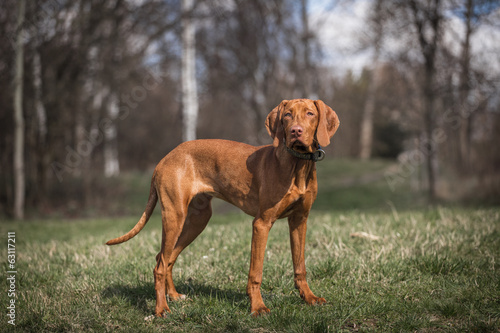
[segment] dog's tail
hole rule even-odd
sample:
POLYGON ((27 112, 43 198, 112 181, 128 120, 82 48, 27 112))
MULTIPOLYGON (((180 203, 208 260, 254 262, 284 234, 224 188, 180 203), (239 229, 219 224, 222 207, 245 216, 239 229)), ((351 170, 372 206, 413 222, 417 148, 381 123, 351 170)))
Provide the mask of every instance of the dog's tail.
POLYGON ((155 176, 153 176, 151 183, 149 198, 147 203, 146 208, 142 216, 138 222, 129 232, 122 236, 108 241, 106 244, 111 245, 119 244, 129 240, 139 233, 144 227, 148 221, 153 212, 157 202, 158 197, 155 185, 154 186, 155 180, 155 176))

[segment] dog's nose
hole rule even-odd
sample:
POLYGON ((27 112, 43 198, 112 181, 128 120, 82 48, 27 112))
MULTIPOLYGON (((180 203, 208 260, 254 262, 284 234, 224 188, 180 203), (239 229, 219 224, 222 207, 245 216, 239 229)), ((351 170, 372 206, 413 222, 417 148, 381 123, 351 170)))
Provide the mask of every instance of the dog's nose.
POLYGON ((293 125, 295 126, 292 126, 290 130, 291 130, 291 135, 295 137, 300 137, 303 133, 303 129, 302 127, 298 125, 293 125))

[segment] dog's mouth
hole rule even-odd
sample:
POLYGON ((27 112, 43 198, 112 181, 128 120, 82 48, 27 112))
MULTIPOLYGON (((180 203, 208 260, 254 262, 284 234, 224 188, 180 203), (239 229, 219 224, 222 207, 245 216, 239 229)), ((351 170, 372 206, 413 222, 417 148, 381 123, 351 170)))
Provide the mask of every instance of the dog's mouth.
POLYGON ((310 146, 306 146, 304 143, 297 139, 291 143, 291 149, 292 149, 300 153, 309 153, 311 152, 311 148, 310 146))

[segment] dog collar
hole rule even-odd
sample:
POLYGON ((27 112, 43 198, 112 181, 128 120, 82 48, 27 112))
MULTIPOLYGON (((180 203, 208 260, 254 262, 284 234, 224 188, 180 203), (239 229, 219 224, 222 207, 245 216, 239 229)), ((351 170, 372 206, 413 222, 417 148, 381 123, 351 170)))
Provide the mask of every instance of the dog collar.
POLYGON ((325 153, 323 149, 318 144, 318 149, 313 153, 300 153, 288 147, 284 141, 285 149, 293 156, 301 159, 308 160, 312 160, 313 162, 322 161, 325 157, 325 153))

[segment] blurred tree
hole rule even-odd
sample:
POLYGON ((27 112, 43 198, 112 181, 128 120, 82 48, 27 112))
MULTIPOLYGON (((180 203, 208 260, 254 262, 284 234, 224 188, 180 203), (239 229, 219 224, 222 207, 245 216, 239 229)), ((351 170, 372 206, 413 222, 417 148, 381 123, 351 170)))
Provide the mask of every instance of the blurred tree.
POLYGON ((441 0, 423 1, 411 0, 406 3, 410 11, 411 23, 414 27, 420 47, 420 51, 424 61, 423 67, 424 67, 423 79, 421 85, 423 96, 424 128, 424 144, 428 182, 428 195, 432 202, 436 197, 436 176, 435 163, 437 145, 436 145, 434 132, 436 124, 436 94, 437 90, 436 79, 437 71, 436 60, 439 43, 443 33, 443 25, 444 15, 441 0))
POLYGON ((323 101, 334 108, 342 122, 342 130, 339 130, 334 138, 335 146, 332 148, 338 156, 358 157, 360 146, 360 127, 362 116, 362 111, 366 98, 368 82, 368 78, 370 74, 368 70, 364 69, 359 77, 355 75, 352 71, 348 71, 343 77, 333 79, 331 91, 333 92, 332 96, 329 96, 323 101))
POLYGON ((399 124, 393 121, 388 121, 386 120, 375 127, 374 138, 373 155, 378 157, 396 159, 404 150, 403 144, 406 137, 405 132, 401 128, 399 124))
MULTIPOLYGON (((500 154, 493 147, 498 139, 498 72, 476 45, 486 29, 495 30, 499 12, 494 0, 379 0, 372 2, 366 20, 363 49, 373 49, 372 64, 361 71, 331 66, 323 54, 315 3, 305 0, 234 0, 194 1, 188 16, 182 6, 183 0, 143 1, 82 1, 34 0, 26 3, 23 73, 22 115, 24 119, 26 207, 47 211, 55 207, 77 211, 86 204, 90 207, 99 204, 99 189, 112 180, 103 179, 122 171, 150 169, 170 150, 183 140, 183 81, 183 28, 182 20, 189 17, 195 23, 196 50, 191 57, 191 87, 198 91, 200 111, 195 133, 202 138, 225 138, 256 144, 270 143, 270 139, 263 124, 268 112, 282 100, 303 97, 320 98, 335 109, 343 124, 328 149, 334 156, 379 157, 414 156, 412 172, 424 175, 420 169, 429 170, 429 195, 434 197, 449 170, 469 169, 460 176, 473 178, 484 184, 495 184, 500 154)), ((0 210, 13 216, 16 197, 15 157, 16 125, 15 109, 16 51, 19 0, 5 0, 0 11, 0 30, 10 43, 0 43, 0 90, 9 92, 0 96, 0 210)), ((331 1, 334 6, 356 9, 359 2, 331 1)), ((325 16, 324 27, 338 29, 337 23, 325 16)))
POLYGON ((14 112, 15 126, 14 149, 14 174, 15 184, 14 189, 15 193, 14 212, 15 219, 23 219, 25 206, 25 169, 24 154, 25 134, 23 108, 23 92, 24 70, 24 25, 26 4, 25 0, 20 0, 19 5, 16 32, 16 50, 15 73, 14 84, 15 88, 14 97, 14 112))
POLYGON ((195 38, 195 23, 193 19, 193 0, 182 0, 182 73, 182 88, 183 128, 183 141, 196 140, 196 133, 198 114, 198 100, 196 74, 195 49, 196 49, 195 38))
MULTIPOLYGON (((177 25, 180 19, 171 9, 175 0, 150 3, 134 3, 118 0, 105 2, 97 1, 66 1, 40 0, 27 3, 24 25, 25 63, 31 65, 32 71, 25 71, 21 81, 32 82, 23 98, 26 133, 21 137, 26 138, 26 176, 27 200, 30 205, 37 205, 50 196, 48 184, 52 187, 74 176, 82 178, 84 202, 92 200, 92 181, 97 169, 107 175, 112 175, 119 171, 117 141, 117 124, 143 101, 152 88, 149 81, 144 82, 144 61, 156 41, 162 39, 165 33, 177 25), (96 167, 94 160, 103 163, 96 167)), ((7 1, 3 6, 0 21, 1 27, 11 44, 2 43, 3 54, 0 63, 0 85, 5 89, 14 78, 7 67, 13 63, 17 28, 12 18, 17 9, 17 1, 7 1)), ((14 189, 8 185, 13 179, 14 169, 8 168, 6 162, 14 160, 14 150, 4 149, 5 159, 0 160, 2 170, 0 196, 4 208, 13 196, 14 189)), ((12 131, 6 130, 0 138, 0 146, 5 147, 14 141, 12 131)), ((7 109, 0 108, 0 117, 6 121, 1 124, 9 128, 16 118, 6 116, 7 109)))
MULTIPOLYGON (((281 100, 293 97, 303 97, 308 93, 315 94, 313 86, 318 83, 316 65, 319 55, 319 45, 315 32, 310 30, 307 15, 307 2, 250 0, 250 1, 233 0, 228 2, 222 2, 207 9, 208 15, 204 22, 200 24, 198 44, 199 52, 204 64, 204 73, 202 83, 204 93, 200 99, 204 109, 215 110, 230 122, 234 117, 234 123, 241 125, 240 130, 234 131, 223 123, 210 123, 210 133, 202 133, 205 137, 234 135, 233 138, 247 141, 254 144, 260 144, 269 142, 268 134, 263 124, 267 115, 281 100), (311 78, 309 84, 307 77, 311 78)), ((209 121, 213 118, 208 114, 200 122, 209 121)))
MULTIPOLYGON (((474 0, 466 0, 464 13, 465 21, 465 37, 462 46, 460 88, 460 98, 459 105, 464 107, 470 92, 470 48, 471 36, 473 32, 473 28, 474 0)), ((463 117, 460 126, 460 162, 465 169, 469 169, 469 157, 470 135, 470 129, 471 117, 463 117)))
POLYGON ((308 4, 308 0, 301 0, 301 5, 300 9, 301 13, 302 29, 302 50, 303 60, 302 73, 300 74, 301 78, 298 83, 302 92, 301 96, 307 98, 314 99, 312 100, 318 99, 317 92, 318 81, 314 79, 315 69, 311 61, 312 54, 311 49, 311 39, 314 40, 314 34, 311 33, 309 21, 308 4))
POLYGON ((458 162, 461 167, 462 171, 472 172, 471 148, 472 124, 476 113, 473 106, 470 105, 470 100, 474 98, 472 95, 478 83, 478 72, 474 73, 471 63, 472 53, 471 47, 472 39, 475 33, 480 27, 486 23, 488 17, 498 6, 498 2, 493 0, 466 0, 455 3, 455 13, 462 19, 465 26, 464 36, 461 42, 461 53, 458 60, 459 64, 460 80, 458 90, 458 105, 461 117, 459 132, 459 157, 458 162))
POLYGON ((415 85, 416 94, 407 96, 409 101, 415 100, 405 109, 410 131, 414 132, 409 142, 419 142, 414 156, 421 156, 413 162, 413 169, 418 168, 423 160, 426 172, 429 199, 433 200, 436 196, 438 180, 442 183, 443 179, 438 179, 438 175, 443 174, 437 167, 457 171, 469 169, 472 164, 478 166, 488 159, 485 155, 472 152, 474 132, 482 126, 487 126, 479 115, 480 111, 487 109, 486 105, 492 102, 493 91, 497 92, 492 75, 496 71, 488 72, 490 68, 482 63, 476 61, 476 66, 472 65, 472 38, 475 32, 484 22, 498 17, 498 2, 487 0, 456 1, 450 0, 434 0, 428 1, 412 0, 410 1, 390 1, 383 7, 387 14, 387 33, 396 41, 400 43, 393 55, 393 61, 405 71, 409 83, 415 85), (418 127, 423 129, 418 134, 418 127))
POLYGON ((380 55, 382 46, 384 17, 382 17, 384 13, 381 7, 383 0, 375 0, 373 15, 371 15, 368 28, 373 31, 371 38, 370 37, 373 50, 372 71, 369 80, 366 100, 363 110, 360 137, 360 153, 359 157, 364 160, 368 159, 372 156, 373 140, 373 120, 375 109, 375 104, 380 66, 380 55))

